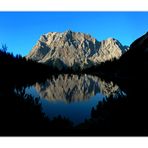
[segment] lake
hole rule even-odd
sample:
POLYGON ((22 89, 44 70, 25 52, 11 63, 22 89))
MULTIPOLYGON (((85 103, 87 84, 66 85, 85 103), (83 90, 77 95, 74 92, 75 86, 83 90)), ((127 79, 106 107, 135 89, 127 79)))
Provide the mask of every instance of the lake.
POLYGON ((89 119, 91 115, 91 111, 93 107, 95 107, 98 103, 100 101, 112 95, 116 95, 119 93, 126 94, 119 88, 120 87, 112 82, 108 82, 96 76, 89 75, 83 74, 85 75, 76 75, 63 74, 56 76, 52 76, 52 78, 48 79, 44 82, 40 83, 37 82, 33 85, 25 89, 26 94, 30 94, 35 97, 40 97, 41 99, 41 103, 43 111, 49 118, 49 119, 53 119, 55 117, 60 116, 65 117, 69 119, 76 125, 86 120, 84 119, 89 119))

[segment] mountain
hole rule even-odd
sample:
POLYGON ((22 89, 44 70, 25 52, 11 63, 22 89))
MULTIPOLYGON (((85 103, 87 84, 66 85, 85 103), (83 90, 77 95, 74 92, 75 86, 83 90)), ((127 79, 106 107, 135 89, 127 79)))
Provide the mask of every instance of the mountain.
POLYGON ((74 70, 81 70, 87 68, 105 61, 114 59, 115 58, 117 59, 124 53, 128 50, 128 46, 123 46, 119 41, 113 38, 109 38, 100 42, 98 41, 94 38, 87 34, 82 33, 78 32, 73 32, 70 30, 61 33, 57 32, 50 32, 41 36, 37 43, 26 57, 27 59, 31 59, 41 63, 44 63, 57 68, 61 70, 64 68, 70 68, 74 70))
POLYGON ((119 69, 120 71, 122 70, 122 72, 119 72, 122 73, 126 73, 125 72, 128 73, 134 75, 138 74, 142 72, 141 70, 143 69, 144 71, 144 66, 146 69, 148 62, 148 32, 146 33, 142 36, 135 40, 130 46, 128 51, 120 57, 120 59, 114 62, 112 62, 112 67, 115 67, 116 64, 116 70, 119 69), (126 71, 124 72, 123 71, 126 71))
MULTIPOLYGON (((120 59, 107 62, 103 63, 100 67, 100 64, 96 69, 97 71, 101 71, 106 77, 108 77, 117 82, 117 80, 125 83, 126 86, 127 82, 129 83, 129 80, 135 81, 136 80, 137 82, 137 78, 141 78, 142 79, 146 77, 147 77, 147 69, 146 71, 148 64, 148 32, 142 36, 135 40, 130 46, 128 51, 120 57, 120 59)), ((88 71, 93 71, 92 69, 88 68, 88 71)))
POLYGON ((124 67, 125 71, 129 74, 131 80, 131 78, 133 79, 137 79, 137 77, 143 79, 145 76, 145 80, 146 79, 148 72, 147 73, 148 59, 148 32, 146 33, 142 36, 135 40, 130 46, 130 47, 129 51, 124 54, 120 59, 118 62, 119 62, 119 66, 117 67, 124 67))
POLYGON ((131 44, 129 49, 131 49, 123 55, 120 60, 120 61, 127 62, 133 64, 133 63, 137 63, 137 64, 145 61, 146 63, 147 59, 148 58, 146 58, 148 54, 148 31, 147 33, 137 39, 131 44))

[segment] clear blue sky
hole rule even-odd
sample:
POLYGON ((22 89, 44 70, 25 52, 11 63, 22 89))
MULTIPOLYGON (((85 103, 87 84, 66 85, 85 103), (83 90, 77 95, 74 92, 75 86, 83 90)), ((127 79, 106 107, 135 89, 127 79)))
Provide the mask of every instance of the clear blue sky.
POLYGON ((72 31, 81 32, 87 33, 98 39, 99 41, 105 39, 109 37, 113 37, 119 40, 122 44, 126 45, 130 45, 134 40, 142 35, 148 31, 148 12, 0 12, 0 43, 6 43, 8 47, 8 51, 17 54, 25 55, 29 53, 29 52, 36 43, 40 36, 41 35, 48 32, 62 32, 66 30, 71 29, 72 31))

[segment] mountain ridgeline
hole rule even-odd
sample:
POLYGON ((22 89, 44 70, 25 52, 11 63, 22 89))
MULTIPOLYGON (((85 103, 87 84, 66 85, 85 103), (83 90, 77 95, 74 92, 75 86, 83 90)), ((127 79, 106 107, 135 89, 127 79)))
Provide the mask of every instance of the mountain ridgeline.
POLYGON ((41 36, 37 43, 26 57, 27 59, 31 59, 40 63, 48 64, 51 68, 52 67, 59 69, 57 70, 70 69, 74 71, 78 71, 86 69, 99 64, 103 62, 115 59, 119 59, 123 53, 124 53, 128 50, 128 46, 124 46, 117 40, 113 38, 108 38, 107 40, 99 41, 87 34, 82 33, 78 32, 73 32, 70 30, 61 33, 57 32, 50 32, 41 36))
POLYGON ((147 69, 148 59, 148 32, 142 36, 137 39, 130 45, 129 50, 118 59, 119 60, 115 59, 112 61, 107 61, 98 66, 94 68, 89 68, 88 71, 100 71, 106 75, 108 75, 113 78, 113 76, 116 80, 118 78, 116 77, 121 78, 127 78, 128 81, 132 79, 137 79, 137 77, 146 77, 147 73, 147 69))

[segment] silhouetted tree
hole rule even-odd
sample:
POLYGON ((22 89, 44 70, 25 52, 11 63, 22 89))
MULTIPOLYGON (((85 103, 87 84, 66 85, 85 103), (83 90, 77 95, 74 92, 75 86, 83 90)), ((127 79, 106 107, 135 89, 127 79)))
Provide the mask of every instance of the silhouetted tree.
POLYGON ((0 49, 1 50, 6 53, 8 49, 9 48, 5 45, 7 44, 2 44, 2 47, 0 49))

